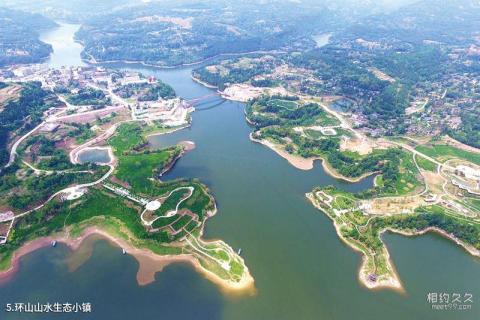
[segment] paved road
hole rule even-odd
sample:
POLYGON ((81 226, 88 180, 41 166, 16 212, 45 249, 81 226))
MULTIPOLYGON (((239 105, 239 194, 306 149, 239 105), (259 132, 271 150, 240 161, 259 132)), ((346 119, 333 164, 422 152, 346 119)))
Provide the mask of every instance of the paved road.
POLYGON ((13 145, 10 151, 10 155, 9 160, 5 167, 6 168, 10 166, 14 163, 17 153, 16 151, 19 145, 27 138, 42 126, 47 122, 48 122, 50 118, 54 118, 61 114, 65 112, 65 110, 62 110, 57 113, 49 117, 23 136, 16 141, 13 145))
POLYGON ((110 167, 109 171, 103 176, 99 179, 93 182, 70 187, 66 188, 63 189, 58 191, 52 195, 42 204, 30 210, 24 212, 17 215, 15 215, 15 219, 26 215, 32 212, 40 209, 45 206, 48 202, 55 198, 58 195, 65 192, 67 190, 73 188, 78 188, 78 189, 90 187, 98 184, 101 183, 110 176, 113 172, 115 168, 113 165, 109 165, 110 167))

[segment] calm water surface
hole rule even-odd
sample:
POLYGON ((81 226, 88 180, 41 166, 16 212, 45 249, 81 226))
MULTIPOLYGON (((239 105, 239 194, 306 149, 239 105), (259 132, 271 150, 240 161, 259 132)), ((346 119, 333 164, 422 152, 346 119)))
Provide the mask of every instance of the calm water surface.
POLYGON ((58 22, 59 26, 41 34, 40 40, 46 43, 51 44, 54 51, 47 62, 51 67, 58 68, 66 66, 86 65, 81 60, 79 54, 82 50, 82 46, 78 43, 74 41, 73 34, 79 30, 80 25, 67 24, 58 22))
MULTIPOLYGON (((132 257, 121 255, 120 250, 101 240, 95 243, 92 257, 74 272, 68 272, 68 264, 71 254, 66 247, 45 248, 22 258, 20 271, 13 280, 0 286, 0 304, 19 301, 54 301, 92 302, 94 313, 76 319, 287 319, 473 319, 480 319, 480 262, 449 241, 432 234, 412 239, 390 234, 383 237, 407 291, 404 295, 389 291, 370 291, 363 288, 356 278, 361 258, 339 240, 329 219, 310 205, 303 195, 317 185, 333 184, 350 191, 364 190, 372 185, 371 178, 356 184, 342 183, 326 175, 318 163, 312 171, 298 171, 269 149, 248 141, 250 129, 244 119, 242 104, 231 102, 211 103, 217 107, 195 111, 191 128, 170 135, 153 137, 149 140, 154 147, 167 146, 183 140, 194 140, 198 148, 186 154, 164 178, 197 177, 209 186, 218 203, 218 215, 207 222, 205 238, 222 238, 233 247, 243 249, 243 256, 255 280, 257 295, 250 297, 237 297, 225 296, 211 283, 185 265, 172 265, 157 275, 157 281, 141 288, 135 282, 137 263, 132 257), (432 311, 425 298, 428 292, 473 293, 474 302, 470 311, 432 311)), ((130 65, 115 65, 154 75, 173 86, 179 95, 188 99, 205 95, 212 92, 190 80, 191 69, 162 70, 130 65)), ((0 319, 29 319, 34 317, 21 318, 0 313, 0 319)))
POLYGON ((102 164, 108 163, 111 161, 110 156, 108 150, 104 149, 88 149, 83 151, 78 154, 78 159, 80 163, 84 163, 88 162, 102 164))

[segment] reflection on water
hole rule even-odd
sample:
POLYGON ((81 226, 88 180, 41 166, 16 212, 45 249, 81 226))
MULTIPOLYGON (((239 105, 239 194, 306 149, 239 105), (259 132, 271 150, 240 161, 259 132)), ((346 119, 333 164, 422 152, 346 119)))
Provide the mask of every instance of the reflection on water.
POLYGON ((48 61, 49 66, 56 68, 59 68, 63 66, 74 66, 85 65, 81 59, 80 54, 83 49, 82 45, 74 41, 73 34, 78 31, 81 25, 66 24, 57 22, 60 26, 60 27, 49 30, 40 34, 40 40, 46 43, 51 44, 54 50, 48 61))
MULTIPOLYGON (((172 134, 152 137, 150 141, 153 146, 168 146, 183 140, 193 140, 197 147, 184 156, 164 178, 197 177, 210 188, 218 203, 218 215, 209 220, 206 227, 206 238, 222 238, 234 248, 242 248, 242 254, 254 278, 258 292, 255 297, 232 298, 223 296, 215 286, 186 266, 173 264, 157 275, 157 281, 145 287, 137 286, 135 277, 137 265, 135 260, 103 241, 95 243, 92 258, 70 274, 64 258, 69 252, 62 245, 55 249, 45 248, 22 259, 21 270, 14 280, 1 287, 0 306, 13 301, 91 301, 95 311, 88 319, 289 319, 377 319, 381 320, 430 319, 480 319, 480 308, 475 302, 472 310, 459 312, 432 311, 425 299, 428 292, 468 292, 480 298, 480 262, 450 242, 433 234, 410 239, 392 234, 384 236, 394 262, 408 293, 403 295, 388 291, 371 292, 361 287, 357 279, 360 257, 338 239, 331 221, 308 203, 304 195, 317 185, 333 184, 353 192, 363 190, 372 185, 372 177, 354 185, 339 181, 325 174, 318 162, 312 171, 298 171, 269 149, 249 141, 248 136, 251 130, 244 120, 244 104, 227 101, 214 108, 194 113, 192 127, 172 134)), ((202 96, 212 91, 192 81, 189 68, 164 70, 132 65, 108 65, 133 69, 158 78, 172 85, 180 96, 190 99, 202 96)), ((5 319, 19 319, 12 314, 5 319)))
POLYGON ((82 150, 78 155, 78 159, 80 163, 90 162, 92 163, 105 164, 110 162, 111 161, 109 153, 107 149, 103 149, 94 148, 90 149, 82 150))

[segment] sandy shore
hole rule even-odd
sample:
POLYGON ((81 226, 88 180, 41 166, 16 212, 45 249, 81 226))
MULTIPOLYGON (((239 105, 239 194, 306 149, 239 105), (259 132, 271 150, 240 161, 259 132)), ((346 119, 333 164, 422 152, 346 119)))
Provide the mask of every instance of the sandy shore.
MULTIPOLYGON (((379 279, 375 282, 373 282, 368 279, 367 262, 367 255, 361 250, 357 247, 353 245, 343 237, 340 231, 340 227, 326 212, 326 214, 333 222, 338 236, 342 241, 345 244, 361 255, 362 261, 358 273, 358 278, 360 283, 364 286, 369 289, 388 289, 396 291, 400 293, 404 293, 405 291, 398 275, 394 267, 389 254, 387 250, 384 250, 384 254, 386 255, 387 261, 389 267, 392 271, 389 277, 381 279, 379 279)), ((306 196, 309 200, 314 206, 314 207, 323 212, 325 212, 323 208, 317 204, 312 193, 307 193, 306 196)))
POLYGON ((139 269, 137 273, 137 281, 139 285, 146 285, 155 281, 155 274, 163 270, 164 267, 173 263, 187 263, 194 267, 194 269, 211 281, 218 285, 223 292, 236 294, 243 293, 251 294, 255 292, 254 283, 254 279, 250 274, 247 267, 241 280, 237 282, 223 279, 212 272, 202 267, 200 263, 196 257, 190 254, 170 255, 158 255, 147 249, 143 248, 136 248, 123 239, 116 238, 104 230, 96 227, 88 227, 78 238, 70 238, 64 235, 54 235, 37 239, 29 242, 24 245, 14 253, 10 267, 6 270, 0 272, 0 281, 9 281, 19 269, 19 262, 21 257, 41 248, 51 245, 53 240, 65 244, 73 251, 77 251, 85 240, 90 237, 95 236, 105 239, 114 245, 124 249, 139 262, 139 269))
POLYGON ((189 124, 188 124, 181 126, 172 128, 167 130, 163 132, 154 132, 149 134, 145 136, 147 138, 155 136, 165 135, 168 134, 188 128, 192 125, 189 124))
POLYGON ((445 136, 441 139, 448 145, 450 145, 469 152, 480 153, 480 149, 467 145, 457 140, 456 140, 449 136, 445 136))
MULTIPOLYGON (((341 234, 339 225, 333 219, 337 234, 341 240, 351 248, 358 252, 362 255, 362 263, 359 270, 358 277, 361 284, 370 289, 392 289, 404 293, 405 291, 390 256, 388 250, 384 247, 383 253, 386 257, 389 269, 392 270, 391 276, 385 279, 381 279, 375 282, 370 281, 368 278, 367 261, 367 257, 364 252, 345 239, 341 234)), ((380 238, 386 231, 406 236, 420 236, 429 232, 433 232, 453 241, 473 256, 480 257, 480 251, 472 246, 461 241, 454 236, 436 227, 430 227, 420 231, 405 231, 392 228, 386 228, 380 231, 379 236, 380 238)), ((312 193, 307 193, 306 196, 315 207, 321 211, 325 212, 323 208, 317 204, 312 193)), ((331 217, 327 214, 329 218, 331 217)))
POLYGON ((192 141, 186 140, 185 141, 181 141, 177 144, 183 147, 186 152, 194 150, 196 148, 196 144, 192 141))
POLYGON ((196 82, 208 88, 213 89, 218 89, 218 87, 207 83, 203 81, 198 78, 193 76, 193 75, 192 73, 191 78, 194 82, 196 82))
POLYGON ((301 170, 309 170, 313 169, 315 161, 320 160, 323 168, 326 173, 333 177, 337 179, 342 180, 353 183, 359 182, 365 178, 377 173, 375 172, 367 173, 361 176, 354 178, 345 177, 339 173, 333 168, 322 158, 318 157, 304 158, 300 156, 293 155, 284 150, 281 146, 265 140, 260 140, 253 137, 253 132, 250 135, 250 140, 257 143, 267 146, 289 162, 293 166, 301 170))
POLYGON ((304 158, 299 156, 293 155, 284 150, 282 147, 271 142, 266 140, 260 140, 253 137, 253 132, 249 136, 251 141, 264 145, 268 147, 274 151, 279 155, 285 159, 292 165, 297 168, 303 170, 311 170, 313 167, 314 161, 318 159, 314 158, 304 158))

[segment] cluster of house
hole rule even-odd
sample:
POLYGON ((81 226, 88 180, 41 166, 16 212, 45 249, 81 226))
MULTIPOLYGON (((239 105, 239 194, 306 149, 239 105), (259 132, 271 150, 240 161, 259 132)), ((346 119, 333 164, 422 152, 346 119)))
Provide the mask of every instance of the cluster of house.
POLYGON ((125 85, 133 83, 146 83, 156 81, 153 77, 144 78, 137 72, 126 71, 120 74, 109 72, 106 68, 99 66, 86 66, 64 67, 53 69, 44 64, 35 64, 31 65, 20 65, 14 66, 0 70, 0 81, 40 81, 44 87, 51 89, 60 86, 69 87, 73 82, 78 87, 83 87, 91 83, 95 84, 99 86, 107 87, 110 83, 115 82, 121 85, 125 85))
POLYGON ((153 101, 146 101, 135 104, 132 108, 134 114, 137 119, 156 120, 162 120, 166 122, 179 122, 179 126, 186 120, 187 114, 193 111, 193 107, 184 100, 179 98, 172 99, 153 101))

